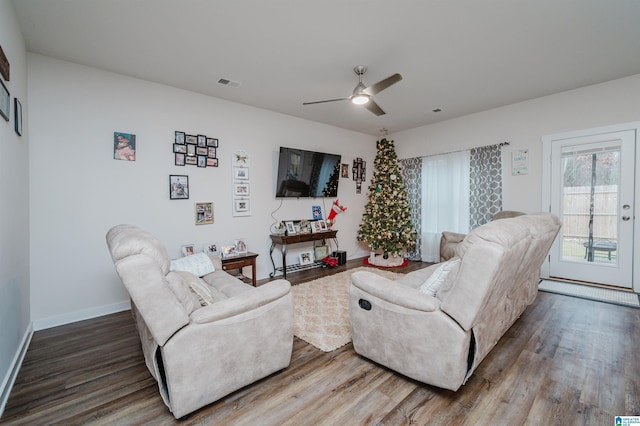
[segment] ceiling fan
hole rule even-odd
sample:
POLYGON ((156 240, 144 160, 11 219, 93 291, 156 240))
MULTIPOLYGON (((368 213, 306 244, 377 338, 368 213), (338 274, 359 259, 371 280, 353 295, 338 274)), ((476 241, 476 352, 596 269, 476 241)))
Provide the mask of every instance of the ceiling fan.
POLYGON ((344 98, 333 99, 311 102, 306 102, 302 105, 306 105, 330 102, 348 100, 357 105, 362 105, 368 110, 378 116, 386 114, 371 97, 394 84, 402 80, 402 76, 397 73, 370 86, 365 86, 362 81, 362 77, 368 67, 360 65, 354 68, 354 72, 358 75, 359 83, 354 89, 351 96, 344 98))

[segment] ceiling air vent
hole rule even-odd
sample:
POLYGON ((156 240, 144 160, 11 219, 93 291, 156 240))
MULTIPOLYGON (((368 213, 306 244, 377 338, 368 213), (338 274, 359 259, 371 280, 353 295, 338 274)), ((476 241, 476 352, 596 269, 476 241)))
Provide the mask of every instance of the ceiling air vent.
POLYGON ((229 79, 220 78, 218 81, 218 83, 231 88, 237 88, 241 86, 242 84, 239 82, 228 80, 229 79))

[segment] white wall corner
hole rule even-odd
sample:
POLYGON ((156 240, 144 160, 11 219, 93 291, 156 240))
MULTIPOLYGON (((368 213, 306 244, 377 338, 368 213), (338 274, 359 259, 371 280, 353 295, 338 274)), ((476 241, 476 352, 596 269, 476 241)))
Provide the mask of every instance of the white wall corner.
POLYGON ((1 419, 12 389, 20 369, 30 343, 34 332, 33 323, 30 323, 23 337, 20 345, 11 363, 11 366, 2 382, 0 389, 0 417, 1 419))

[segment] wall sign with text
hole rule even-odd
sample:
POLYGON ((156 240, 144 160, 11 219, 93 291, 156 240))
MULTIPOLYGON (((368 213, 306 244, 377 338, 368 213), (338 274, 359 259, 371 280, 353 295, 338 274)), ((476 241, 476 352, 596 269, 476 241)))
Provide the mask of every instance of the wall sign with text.
POLYGON ((528 150, 517 150, 512 152, 512 175, 521 175, 528 174, 528 163, 529 157, 528 150))

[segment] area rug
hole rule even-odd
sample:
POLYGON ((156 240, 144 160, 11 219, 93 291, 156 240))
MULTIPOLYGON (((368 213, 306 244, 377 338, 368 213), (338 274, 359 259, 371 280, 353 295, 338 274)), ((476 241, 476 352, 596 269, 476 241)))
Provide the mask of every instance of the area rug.
POLYGON ((351 283, 351 276, 355 271, 366 270, 388 278, 393 279, 402 274, 389 271, 366 267, 360 267, 304 283, 292 286, 292 291, 294 307, 294 335, 325 352, 330 352, 343 346, 351 341, 351 333, 349 317, 349 287, 351 283))
POLYGON ((640 308, 640 295, 627 291, 622 291, 594 286, 578 284, 561 281, 542 279, 539 285, 539 290, 546 292, 576 297, 591 300, 614 304, 636 308, 640 308))

